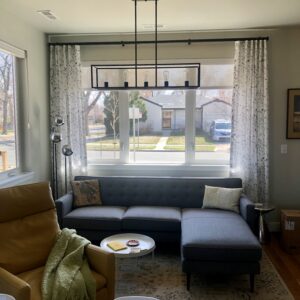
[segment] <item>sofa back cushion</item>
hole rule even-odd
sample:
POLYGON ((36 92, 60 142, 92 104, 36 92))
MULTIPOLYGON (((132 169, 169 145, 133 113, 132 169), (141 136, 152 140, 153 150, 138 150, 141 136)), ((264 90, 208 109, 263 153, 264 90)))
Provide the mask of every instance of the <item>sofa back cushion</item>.
POLYGON ((185 208, 200 208, 202 207, 205 185, 229 188, 242 188, 242 180, 239 178, 186 178, 148 177, 101 177, 77 176, 74 180, 81 180, 98 179, 100 184, 100 192, 103 205, 118 206, 167 206, 185 208))

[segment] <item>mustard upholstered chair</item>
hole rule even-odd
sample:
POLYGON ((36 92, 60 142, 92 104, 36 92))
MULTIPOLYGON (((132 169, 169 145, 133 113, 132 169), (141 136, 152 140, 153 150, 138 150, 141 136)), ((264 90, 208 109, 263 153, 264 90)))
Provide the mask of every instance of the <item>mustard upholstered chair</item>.
MULTIPOLYGON (((13 296, 18 300, 37 300, 42 299, 41 292, 41 284, 44 267, 48 256, 55 241, 57 234, 60 230, 57 220, 55 205, 51 194, 51 190, 48 183, 39 183, 9 188, 0 189, 0 293, 5 293, 13 296)), ((90 245, 86 247, 86 254, 94 277, 96 281, 97 291, 97 300, 110 300, 114 299, 114 284, 115 278, 114 256, 101 250, 99 247, 90 245)))

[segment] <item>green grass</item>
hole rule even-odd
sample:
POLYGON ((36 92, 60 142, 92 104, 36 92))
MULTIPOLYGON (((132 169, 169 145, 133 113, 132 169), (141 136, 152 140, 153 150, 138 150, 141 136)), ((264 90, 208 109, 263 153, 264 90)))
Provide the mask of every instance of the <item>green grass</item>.
POLYGON ((183 145, 166 145, 164 148, 164 150, 168 150, 179 151, 185 151, 185 146, 183 145))
POLYGON ((198 152, 214 152, 216 150, 216 146, 214 145, 196 145, 195 147, 195 151, 198 152))
MULTIPOLYGON (((142 144, 157 144, 160 138, 160 136, 140 136, 139 139, 139 143, 142 144)), ((130 143, 133 143, 133 137, 130 137, 130 143)), ((138 139, 138 137, 135 137, 135 143, 137 143, 138 139)))
MULTIPOLYGON (((182 134, 181 136, 171 136, 168 138, 167 145, 184 145, 185 143, 185 138, 182 134)), ((210 141, 204 136, 196 136, 195 140, 195 144, 198 145, 211 145, 214 144, 210 141)))
MULTIPOLYGON (((214 152, 216 148, 216 146, 214 145, 196 145, 195 150, 198 152, 214 152)), ((185 146, 183 145, 167 145, 164 148, 164 150, 183 151, 185 151, 185 146)))
POLYGON ((88 143, 86 144, 87 148, 87 150, 94 151, 107 151, 120 150, 120 148, 119 144, 113 145, 115 144, 109 143, 101 143, 101 144, 98 142, 94 142, 92 143, 88 143))
POLYGON ((167 145, 184 145, 185 143, 185 136, 170 136, 167 141, 167 145))
MULTIPOLYGON (((114 144, 103 143, 96 142, 92 143, 88 143, 87 146, 87 150, 92 151, 119 151, 120 149, 120 148, 119 144, 113 145, 114 144)), ((155 149, 156 145, 146 144, 141 144, 138 146, 137 144, 135 148, 136 151, 145 150, 151 150, 155 149)), ((132 143, 130 146, 130 150, 133 150, 133 146, 132 143)))
MULTIPOLYGON (((148 145, 142 144, 144 145, 142 145, 137 146, 136 144, 135 149, 136 151, 145 150, 154 150, 156 146, 157 145, 148 145)), ((133 150, 133 146, 131 143, 130 148, 131 152, 133 150)))
POLYGON ((196 136, 195 140, 195 144, 198 145, 210 145, 214 144, 214 143, 210 141, 207 137, 203 136, 196 136))
MULTIPOLYGON (((119 140, 115 141, 110 138, 107 139, 102 139, 101 142, 92 142, 87 144, 87 150, 100 151, 120 151, 119 140)), ((161 136, 139 136, 139 147, 137 144, 138 140, 137 136, 135 139, 136 148, 135 146, 136 151, 150 150, 154 150, 161 136)), ((185 135, 172 135, 167 139, 167 144, 164 148, 164 150, 179 151, 185 151, 185 135)), ((214 143, 210 141, 207 137, 198 135, 195 140, 195 150, 198 152, 211 152, 215 151, 216 147, 214 143)), ((130 150, 133 151, 133 137, 130 137, 130 150)))

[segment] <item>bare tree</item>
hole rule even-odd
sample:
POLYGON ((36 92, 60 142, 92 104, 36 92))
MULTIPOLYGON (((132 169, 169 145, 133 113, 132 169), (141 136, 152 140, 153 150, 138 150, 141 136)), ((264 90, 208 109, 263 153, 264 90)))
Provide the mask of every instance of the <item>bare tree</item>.
MULTIPOLYGON (((13 96, 12 98, 10 94, 12 75, 12 62, 13 64, 12 56, 8 54, 0 52, 0 99, 2 103, 3 116, 2 125, 2 134, 7 134, 8 130, 8 111, 9 101, 13 101, 13 96)), ((14 120, 10 120, 11 123, 14 120)))
POLYGON ((102 92, 98 91, 95 97, 94 93, 91 91, 85 91, 84 95, 85 115, 85 130, 87 137, 89 134, 89 129, 88 120, 88 116, 91 111, 96 105, 102 94, 102 92))
POLYGON ((118 92, 113 91, 105 94, 104 105, 104 112, 106 116, 105 120, 105 124, 107 133, 109 133, 112 131, 114 139, 115 140, 116 140, 118 132, 119 132, 119 122, 118 124, 119 118, 119 96, 118 92))

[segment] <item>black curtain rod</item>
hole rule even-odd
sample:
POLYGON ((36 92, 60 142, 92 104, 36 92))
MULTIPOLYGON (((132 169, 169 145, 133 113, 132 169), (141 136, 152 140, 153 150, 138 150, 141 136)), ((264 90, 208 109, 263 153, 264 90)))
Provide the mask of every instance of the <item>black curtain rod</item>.
MULTIPOLYGON (((211 42, 233 42, 237 41, 256 40, 269 40, 269 37, 250 37, 248 38, 218 38, 208 39, 210 38, 204 39, 189 39, 167 40, 158 40, 157 43, 160 44, 185 43, 190 44, 194 43, 211 42)), ((101 42, 71 42, 67 43, 65 42, 47 43, 50 45, 122 45, 122 46, 135 44, 135 41, 105 41, 101 42)), ((138 43, 136 44, 155 44, 155 40, 146 40, 142 41, 140 40, 136 42, 138 43)))

